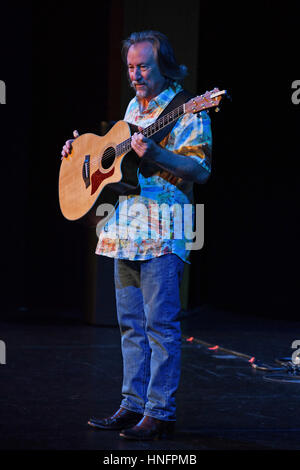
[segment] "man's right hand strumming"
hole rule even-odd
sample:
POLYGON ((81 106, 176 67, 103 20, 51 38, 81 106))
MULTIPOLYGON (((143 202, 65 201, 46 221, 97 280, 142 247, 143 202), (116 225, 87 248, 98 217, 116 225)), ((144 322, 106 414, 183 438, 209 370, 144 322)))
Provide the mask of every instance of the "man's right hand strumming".
POLYGON ((63 160, 63 158, 67 158, 71 152, 72 150, 72 143, 79 135, 78 131, 76 130, 74 130, 73 133, 74 139, 70 139, 66 141, 64 146, 63 147, 61 154, 62 155, 61 160, 63 160))

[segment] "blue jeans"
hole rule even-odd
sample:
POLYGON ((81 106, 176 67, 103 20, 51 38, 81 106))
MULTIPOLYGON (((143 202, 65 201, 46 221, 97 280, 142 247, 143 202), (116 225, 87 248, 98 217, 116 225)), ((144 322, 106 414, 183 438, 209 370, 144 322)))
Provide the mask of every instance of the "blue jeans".
POLYGON ((180 310, 180 300, 179 289, 185 263, 176 254, 168 254, 144 261, 132 261, 120 259, 115 259, 115 285, 118 320, 121 334, 121 342, 123 361, 122 407, 146 415, 163 420, 176 420, 176 413, 175 394, 178 387, 180 375, 181 341, 181 330, 178 318, 180 310))

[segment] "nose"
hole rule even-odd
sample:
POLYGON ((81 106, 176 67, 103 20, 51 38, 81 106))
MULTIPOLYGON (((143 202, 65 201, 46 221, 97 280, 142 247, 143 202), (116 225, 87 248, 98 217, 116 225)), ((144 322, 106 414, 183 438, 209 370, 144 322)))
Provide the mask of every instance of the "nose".
POLYGON ((140 67, 135 67, 133 71, 133 80, 138 81, 141 77, 141 72, 139 68, 140 67))

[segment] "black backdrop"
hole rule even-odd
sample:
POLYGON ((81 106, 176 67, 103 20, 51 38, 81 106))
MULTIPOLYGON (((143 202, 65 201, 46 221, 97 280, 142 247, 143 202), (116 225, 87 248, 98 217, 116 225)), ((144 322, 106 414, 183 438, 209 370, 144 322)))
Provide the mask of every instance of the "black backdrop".
POLYGON ((296 67, 296 34, 297 12, 295 6, 274 5, 270 2, 260 2, 260 9, 253 4, 234 11, 227 3, 217 9, 208 2, 201 2, 202 17, 212 19, 208 24, 201 25, 199 32, 200 48, 203 52, 199 58, 199 88, 207 90, 212 82, 230 90, 233 102, 212 119, 215 137, 212 179, 205 187, 195 187, 199 195, 206 203, 206 227, 205 248, 200 252, 194 252, 194 273, 200 270, 200 283, 194 274, 194 299, 199 298, 199 293, 210 302, 243 312, 282 317, 298 317, 298 288, 297 261, 299 232, 298 213, 299 190, 297 164, 299 153, 299 142, 300 106, 295 106, 291 100, 291 87, 296 67), (201 262, 206 267, 201 271, 201 262))
MULTIPOLYGON (((198 79, 199 93, 216 86, 230 90, 232 101, 225 103, 220 113, 212 115, 214 137, 213 172, 208 184, 195 189, 197 201, 205 203, 205 245, 201 251, 192 253, 190 307, 207 303, 254 314, 297 318, 298 193, 296 165, 299 154, 299 107, 291 102, 291 84, 296 78, 297 49, 296 42, 297 15, 294 8, 275 7, 269 2, 260 2, 259 10, 254 6, 237 10, 226 5, 215 7, 204 1, 200 3, 198 79)), ((5 311, 22 307, 78 310, 82 309, 87 234, 82 226, 65 221, 59 212, 57 186, 61 147, 75 128, 98 133, 101 121, 112 118, 108 100, 113 93, 111 87, 112 71, 118 69, 121 62, 111 44, 123 31, 112 31, 112 4, 122 9, 123 1, 85 4, 80 7, 52 3, 47 6, 6 6, 1 32, 1 60, 0 79, 5 81, 7 90, 7 104, 0 107, 2 174, 2 289, 1 308, 5 311)), ((189 48, 188 25, 183 25, 182 39, 189 48)), ((173 23, 169 21, 164 31, 167 35, 173 23)), ((159 2, 151 2, 156 10, 159 15, 159 2)), ((170 18, 177 13, 173 8, 170 18)))

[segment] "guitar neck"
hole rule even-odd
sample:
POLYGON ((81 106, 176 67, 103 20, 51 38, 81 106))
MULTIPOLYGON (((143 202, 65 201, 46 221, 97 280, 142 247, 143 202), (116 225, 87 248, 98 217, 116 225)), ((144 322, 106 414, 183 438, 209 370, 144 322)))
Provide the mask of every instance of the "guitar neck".
MULTIPOLYGON (((186 113, 193 113, 200 112, 203 110, 218 106, 222 96, 227 94, 226 90, 221 91, 217 88, 214 88, 213 90, 202 95, 193 98, 166 114, 144 129, 140 132, 146 137, 149 138, 167 126, 175 121, 186 113)), ((131 137, 115 147, 116 156, 120 156, 130 151, 131 149, 131 137)))
MULTIPOLYGON (((147 127, 142 130, 141 132, 145 137, 149 138, 164 128, 178 119, 185 114, 185 104, 183 104, 178 107, 174 109, 147 127)), ((116 156, 123 155, 131 150, 131 137, 116 146, 116 156)))
POLYGON ((184 104, 183 104, 168 113, 144 129, 143 128, 142 134, 148 138, 149 138, 168 125, 177 120, 177 119, 185 114, 184 108, 184 104))

